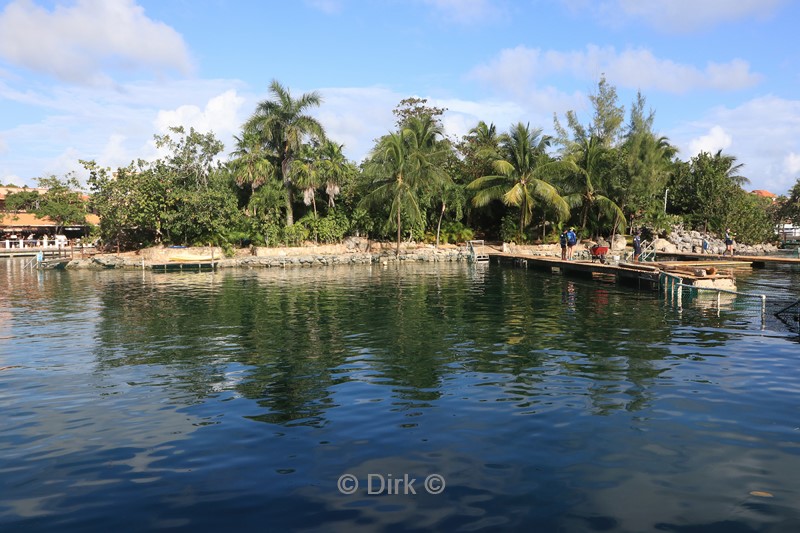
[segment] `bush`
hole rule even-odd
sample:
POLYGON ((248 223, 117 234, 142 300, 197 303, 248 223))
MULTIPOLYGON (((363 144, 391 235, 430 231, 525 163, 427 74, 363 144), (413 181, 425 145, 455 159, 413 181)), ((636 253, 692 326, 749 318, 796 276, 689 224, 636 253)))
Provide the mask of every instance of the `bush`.
POLYGON ((446 244, 449 243, 453 243, 464 242, 470 240, 474 237, 474 233, 472 229, 466 226, 459 221, 453 221, 451 222, 446 222, 442 227, 440 234, 440 243, 446 244))
POLYGON ((282 242, 289 246, 297 246, 301 244, 309 238, 310 234, 309 230, 303 225, 298 223, 291 226, 285 227, 282 230, 282 242))
POLYGON ((519 228, 516 220, 516 216, 512 214, 506 214, 502 220, 500 233, 501 239, 505 242, 516 242, 519 238, 519 228))

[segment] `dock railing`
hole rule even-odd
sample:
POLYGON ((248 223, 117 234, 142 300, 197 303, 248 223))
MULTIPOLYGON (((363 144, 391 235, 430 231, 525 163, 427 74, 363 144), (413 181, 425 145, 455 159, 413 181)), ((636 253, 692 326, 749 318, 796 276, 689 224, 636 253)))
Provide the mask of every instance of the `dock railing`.
POLYGON ((679 310, 683 309, 683 291, 688 290, 690 296, 693 292, 696 296, 702 293, 713 294, 716 298, 711 300, 712 308, 716 310, 717 317, 721 316, 722 304, 722 295, 732 295, 734 301, 738 298, 748 301, 757 301, 759 306, 761 325, 762 330, 766 328, 766 295, 764 294, 743 292, 711 287, 699 287, 695 285, 685 284, 680 276, 665 272, 661 272, 659 278, 659 282, 663 285, 665 298, 679 310))
POLYGON ((488 252, 486 249, 484 240, 471 240, 467 242, 468 249, 470 253, 470 258, 472 262, 489 262, 489 257, 488 252))

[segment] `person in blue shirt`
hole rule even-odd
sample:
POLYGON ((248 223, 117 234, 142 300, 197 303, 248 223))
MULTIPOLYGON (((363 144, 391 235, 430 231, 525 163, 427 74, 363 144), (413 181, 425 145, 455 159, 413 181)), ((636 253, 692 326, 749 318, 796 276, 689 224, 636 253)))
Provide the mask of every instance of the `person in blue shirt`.
POLYGON ((639 262, 642 251, 641 246, 641 242, 640 231, 637 230, 633 239, 633 245, 634 251, 633 262, 639 262))
POLYGON ((731 256, 733 256, 733 235, 730 230, 730 228, 726 228, 724 240, 726 246, 726 250, 722 253, 723 257, 726 253, 730 253, 731 256))
POLYGON ((567 260, 573 260, 574 249, 577 243, 577 236, 572 226, 567 233, 567 243, 568 247, 567 254, 567 260))
POLYGON ((565 226, 562 232, 559 239, 561 248, 561 259, 566 261, 567 255, 568 229, 565 226))

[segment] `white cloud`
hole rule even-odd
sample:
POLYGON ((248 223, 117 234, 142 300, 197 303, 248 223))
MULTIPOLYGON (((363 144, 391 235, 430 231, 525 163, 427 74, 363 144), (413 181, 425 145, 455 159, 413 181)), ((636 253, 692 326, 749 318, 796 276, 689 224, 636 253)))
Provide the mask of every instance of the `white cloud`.
POLYGON ((735 156, 738 162, 743 164, 742 174, 750 179, 749 189, 765 189, 778 194, 783 194, 792 186, 799 176, 800 155, 800 100, 788 100, 772 96, 764 96, 747 101, 736 107, 720 107, 709 110, 702 120, 686 124, 665 134, 681 149, 681 158, 687 160, 701 150, 713 153, 720 149, 726 154, 735 156))
POLYGON ((784 168, 786 173, 792 175, 800 175, 800 154, 794 152, 790 152, 784 159, 784 168))
POLYGON ((0 83, 0 95, 13 94, 38 107, 45 116, 0 132, 8 146, 8 152, 0 158, 0 174, 15 174, 23 176, 22 183, 33 184, 34 178, 46 174, 62 175, 70 171, 83 172, 77 159, 93 159, 102 166, 125 166, 139 158, 150 160, 158 156, 152 142, 154 133, 164 133, 167 126, 183 124, 204 131, 212 131, 225 145, 224 157, 231 151, 232 135, 238 131, 247 114, 250 98, 241 91, 242 83, 235 80, 193 80, 172 82, 142 82, 126 85, 115 91, 105 91, 98 88, 76 86, 18 93, 11 91, 4 92, 0 83))
POLYGON ((707 134, 692 140, 689 144, 689 156, 694 156, 702 152, 713 154, 721 150, 725 151, 732 145, 732 138, 721 126, 715 125, 709 130, 707 134))
POLYGON ((323 105, 313 113, 323 125, 329 137, 335 141, 344 144, 344 151, 348 158, 357 161, 362 160, 373 147, 373 141, 393 130, 395 118, 391 111, 406 96, 383 87, 366 87, 364 88, 327 88, 319 90, 323 98, 323 105))
POLYGON ((573 12, 591 13, 594 18, 599 18, 605 25, 620 26, 642 21, 648 25, 666 33, 685 33, 701 30, 728 22, 740 20, 765 19, 773 15, 781 5, 786 4, 786 0, 654 0, 607 0, 599 2, 595 0, 561 0, 573 12))
POLYGON ((495 4, 490 0, 423 0, 424 3, 433 7, 445 20, 463 24, 485 23, 488 20, 494 20, 500 18, 503 14, 502 8, 495 4))
POLYGON ((644 2, 640 0, 618 0, 618 6, 622 11, 630 16, 642 19, 653 26, 662 30, 680 32, 691 31, 725 22, 753 18, 763 18, 772 14, 785 0, 778 0, 704 0, 699 2, 695 0, 651 0, 644 2))
POLYGON ((180 34, 170 27, 147 17, 143 9, 132 0, 78 0, 71 6, 58 5, 50 12, 28 0, 14 0, 0 14, 0 57, 12 64, 51 75, 59 79, 73 83, 91 85, 105 85, 110 83, 110 77, 105 71, 112 67, 128 70, 145 69, 159 72, 173 69, 186 74, 192 68, 187 48, 180 34))
POLYGON ((760 76, 751 72, 747 61, 735 60, 728 63, 710 63, 702 70, 692 65, 680 64, 668 59, 658 59, 647 49, 629 49, 619 52, 612 46, 602 47, 588 44, 585 50, 566 52, 528 48, 523 46, 502 50, 498 56, 489 63, 474 68, 470 76, 496 86, 510 93, 524 94, 550 76, 567 74, 578 80, 596 81, 603 73, 613 85, 634 89, 654 89, 674 93, 682 93, 697 89, 734 90, 752 86, 760 80, 760 76))
POLYGON ((241 111, 245 99, 237 94, 236 90, 229 90, 222 94, 214 97, 209 100, 203 109, 196 105, 183 105, 173 110, 165 110, 159 111, 154 124, 158 132, 167 132, 169 127, 176 126, 183 126, 187 129, 192 128, 200 132, 213 132, 218 136, 227 136, 237 133, 240 129, 243 122, 241 111))
POLYGON ((306 0, 306 4, 315 9, 327 14, 334 14, 339 13, 342 9, 342 4, 341 0, 306 0))

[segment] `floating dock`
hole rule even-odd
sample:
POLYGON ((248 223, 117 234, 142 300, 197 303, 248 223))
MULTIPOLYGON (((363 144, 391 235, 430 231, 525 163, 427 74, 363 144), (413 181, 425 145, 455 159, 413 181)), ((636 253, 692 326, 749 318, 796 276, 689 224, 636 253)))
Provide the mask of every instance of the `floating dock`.
POLYGON ((641 288, 657 289, 662 274, 680 277, 685 284, 700 287, 730 290, 735 290, 735 279, 730 271, 724 272, 717 269, 703 268, 689 262, 664 264, 654 263, 632 263, 622 262, 614 264, 577 260, 564 260, 554 257, 550 257, 496 252, 490 254, 491 258, 498 263, 539 269, 571 275, 575 275, 599 279, 613 280, 622 283, 635 285, 641 288))
POLYGON ((782 256, 761 256, 739 255, 701 254, 697 253, 679 252, 670 253, 662 252, 656 252, 656 258, 673 258, 685 261, 704 261, 708 262, 715 261, 721 261, 737 263, 745 262, 750 264, 754 267, 763 267, 769 264, 783 264, 800 265, 800 257, 782 256))

